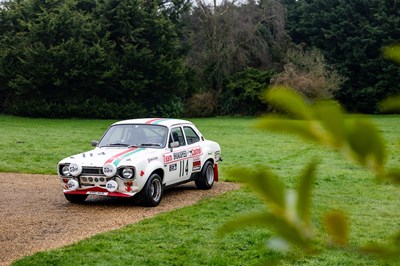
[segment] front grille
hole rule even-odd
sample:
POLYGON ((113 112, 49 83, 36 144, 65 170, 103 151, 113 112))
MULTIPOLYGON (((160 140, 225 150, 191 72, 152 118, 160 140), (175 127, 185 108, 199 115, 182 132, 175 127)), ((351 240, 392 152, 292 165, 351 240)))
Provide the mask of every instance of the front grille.
POLYGON ((84 175, 104 175, 102 168, 98 167, 83 167, 82 172, 81 174, 84 175))

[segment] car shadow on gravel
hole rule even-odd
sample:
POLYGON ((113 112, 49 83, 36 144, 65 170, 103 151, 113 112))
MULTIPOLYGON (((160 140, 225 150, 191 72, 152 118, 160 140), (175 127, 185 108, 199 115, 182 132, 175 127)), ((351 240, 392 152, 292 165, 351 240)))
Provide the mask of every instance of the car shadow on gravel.
MULTIPOLYGON (((80 203, 71 203, 66 200, 62 207, 75 206, 88 206, 115 207, 121 206, 122 207, 130 206, 139 207, 145 207, 141 201, 139 195, 137 195, 131 198, 113 197, 109 197, 94 195, 90 195, 84 202, 80 203)), ((161 204, 165 201, 167 202, 177 197, 182 193, 194 191, 195 194, 201 194, 202 190, 197 189, 195 185, 189 183, 186 184, 170 188, 164 190, 162 199, 161 204)))

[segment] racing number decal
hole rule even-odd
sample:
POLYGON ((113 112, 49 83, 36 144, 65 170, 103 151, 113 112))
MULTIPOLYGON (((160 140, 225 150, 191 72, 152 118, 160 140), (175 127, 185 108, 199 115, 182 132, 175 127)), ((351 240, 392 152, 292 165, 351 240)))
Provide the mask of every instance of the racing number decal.
POLYGON ((189 163, 189 160, 181 160, 180 163, 180 168, 179 177, 187 176, 189 171, 189 165, 188 167, 189 163))

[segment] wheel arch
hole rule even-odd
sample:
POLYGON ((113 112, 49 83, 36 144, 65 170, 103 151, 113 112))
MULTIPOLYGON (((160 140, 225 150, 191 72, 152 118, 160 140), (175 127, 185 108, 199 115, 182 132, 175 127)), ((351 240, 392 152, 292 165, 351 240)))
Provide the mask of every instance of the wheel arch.
POLYGON ((213 158, 211 157, 207 157, 204 162, 203 166, 209 161, 213 164, 211 165, 215 165, 215 162, 213 158))
POLYGON ((211 148, 210 147, 206 147, 203 152, 204 152, 203 156, 205 156, 203 166, 207 161, 211 161, 211 162, 214 166, 215 162, 214 157, 214 154, 211 148))
POLYGON ((145 183, 147 182, 147 181, 150 177, 152 175, 155 173, 157 173, 160 177, 162 182, 164 182, 165 172, 164 174, 163 164, 160 163, 162 162, 152 162, 145 167, 145 172, 147 177, 145 183))
POLYGON ((156 168, 158 169, 154 169, 151 173, 150 176, 154 174, 155 173, 159 175, 161 179, 162 183, 164 180, 164 170, 161 168, 156 168))
POLYGON ((214 181, 218 181, 219 179, 219 175, 218 164, 214 159, 213 157, 208 157, 210 158, 206 158, 202 167, 202 171, 207 162, 211 162, 212 165, 214 170, 214 181))

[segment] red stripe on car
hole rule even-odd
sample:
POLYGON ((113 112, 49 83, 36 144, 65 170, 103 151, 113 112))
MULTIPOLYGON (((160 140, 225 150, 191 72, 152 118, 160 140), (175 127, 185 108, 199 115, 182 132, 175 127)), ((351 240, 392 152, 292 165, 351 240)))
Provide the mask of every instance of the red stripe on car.
POLYGON ((156 119, 152 119, 146 122, 146 124, 150 124, 158 120, 161 120, 161 118, 154 118, 156 119))
POLYGON ((131 152, 139 148, 135 147, 131 147, 133 148, 130 148, 127 150, 115 155, 107 160, 105 163, 105 164, 113 162, 114 160, 122 156, 127 153, 131 152))

